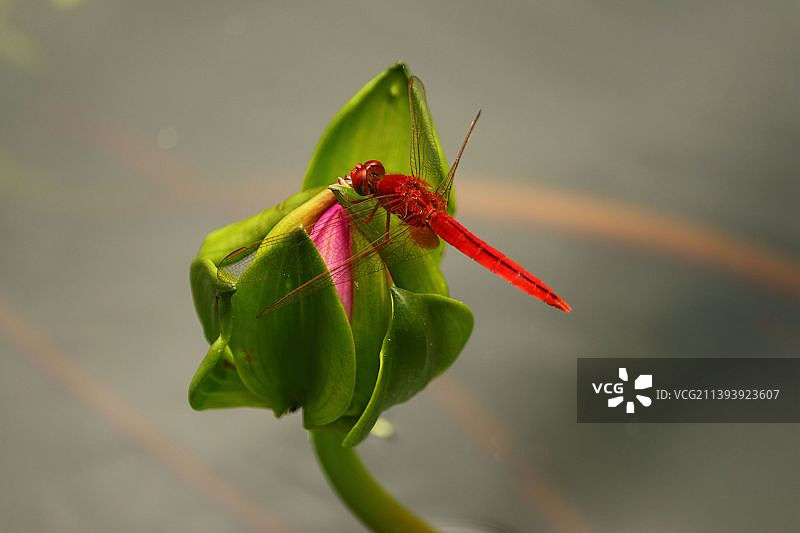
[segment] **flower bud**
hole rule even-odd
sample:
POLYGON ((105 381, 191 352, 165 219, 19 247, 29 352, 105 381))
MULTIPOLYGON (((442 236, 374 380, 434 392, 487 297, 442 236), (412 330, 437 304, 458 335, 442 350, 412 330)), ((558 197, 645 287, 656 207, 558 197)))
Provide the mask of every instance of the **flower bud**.
MULTIPOLYGON (((271 408, 277 417, 302 406, 306 428, 335 424, 349 431, 344 443, 353 446, 365 437, 383 409, 411 398, 455 359, 471 332, 472 316, 467 306, 439 294, 418 293, 391 285, 385 270, 392 270, 392 278, 441 278, 437 266, 428 258, 393 263, 375 252, 358 261, 347 261, 356 250, 366 250, 370 237, 353 223, 340 202, 348 201, 340 188, 337 192, 339 202, 329 189, 301 193, 260 214, 209 234, 190 270, 195 305, 211 347, 190 385, 189 400, 194 409, 246 406, 271 408), (229 273, 225 263, 227 252, 248 246, 255 236, 262 242, 238 274, 229 273), (290 298, 269 313, 261 312, 289 294, 290 298), (291 292, 314 278, 321 280, 296 293, 291 292)), ((437 282, 419 279, 417 286, 436 286, 437 282)))

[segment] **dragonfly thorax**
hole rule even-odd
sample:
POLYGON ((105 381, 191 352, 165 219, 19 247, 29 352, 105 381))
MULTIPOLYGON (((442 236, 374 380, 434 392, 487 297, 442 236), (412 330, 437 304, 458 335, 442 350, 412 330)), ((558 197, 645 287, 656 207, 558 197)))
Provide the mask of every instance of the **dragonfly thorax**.
POLYGON ((379 202, 389 212, 396 215, 404 222, 413 226, 425 226, 433 213, 442 210, 444 206, 438 194, 431 190, 427 184, 416 177, 399 174, 387 174, 378 184, 376 194, 379 202))

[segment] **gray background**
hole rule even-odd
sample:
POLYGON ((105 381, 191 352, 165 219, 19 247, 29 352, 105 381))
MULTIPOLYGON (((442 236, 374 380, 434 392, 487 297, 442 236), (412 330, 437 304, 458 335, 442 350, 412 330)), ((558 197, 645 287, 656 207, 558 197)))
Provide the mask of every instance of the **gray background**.
POLYGON ((242 410, 195 413, 186 404, 187 384, 206 348, 190 299, 187 267, 207 231, 273 204, 297 189, 316 141, 330 118, 363 83, 399 58, 427 84, 430 106, 451 157, 475 109, 485 112, 459 172, 462 221, 550 283, 576 310, 569 316, 550 310, 452 252, 443 262, 453 295, 473 307, 477 328, 451 372, 413 400, 388 412, 397 432, 391 440, 370 439, 358 449, 379 480, 413 509, 435 522, 489 521, 513 531, 792 531, 800 520, 797 454, 800 432, 796 425, 578 425, 575 421, 575 368, 577 356, 799 355, 800 282, 798 184, 800 9, 796 3, 699 2, 331 2, 327 3, 46 1, 0 1, 0 376, 0 529, 7 531, 358 531, 360 527, 331 493, 316 465, 297 415, 276 421, 268 411, 242 410), (489 209, 481 186, 507 198, 516 210, 489 209), (687 250, 680 247, 699 235, 711 238, 687 250))

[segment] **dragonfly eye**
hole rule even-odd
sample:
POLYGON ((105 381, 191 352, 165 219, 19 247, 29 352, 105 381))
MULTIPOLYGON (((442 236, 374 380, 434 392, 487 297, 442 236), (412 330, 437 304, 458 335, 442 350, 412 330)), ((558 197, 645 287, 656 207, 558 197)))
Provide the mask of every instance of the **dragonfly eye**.
POLYGON ((372 160, 365 163, 366 175, 368 183, 373 186, 380 180, 385 176, 385 170, 383 166, 379 161, 372 160))
POLYGON ((358 164, 345 176, 345 182, 349 184, 359 195, 366 195, 365 187, 366 183, 365 168, 362 164, 358 164))
POLYGON ((366 189, 366 182, 363 178, 361 179, 353 180, 352 188, 360 195, 364 196, 368 194, 368 192, 366 189))

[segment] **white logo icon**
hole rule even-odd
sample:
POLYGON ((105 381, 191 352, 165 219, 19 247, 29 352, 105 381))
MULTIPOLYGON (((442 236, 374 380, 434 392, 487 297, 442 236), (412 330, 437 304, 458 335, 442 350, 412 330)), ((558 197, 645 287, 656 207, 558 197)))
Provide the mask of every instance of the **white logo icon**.
MULTIPOLYGON (((652 375, 648 374, 638 375, 634 382, 634 390, 640 390, 652 388, 652 375)), ((608 407, 613 408, 619 406, 624 400, 623 394, 608 399, 608 407)), ((647 407, 651 405, 652 401, 650 397, 644 395, 636 394, 635 398, 642 406, 647 407)), ((619 378, 624 382, 628 382, 628 377, 627 368, 619 367, 619 378)), ((635 402, 631 401, 626 401, 626 413, 631 414, 635 412, 635 402)))

